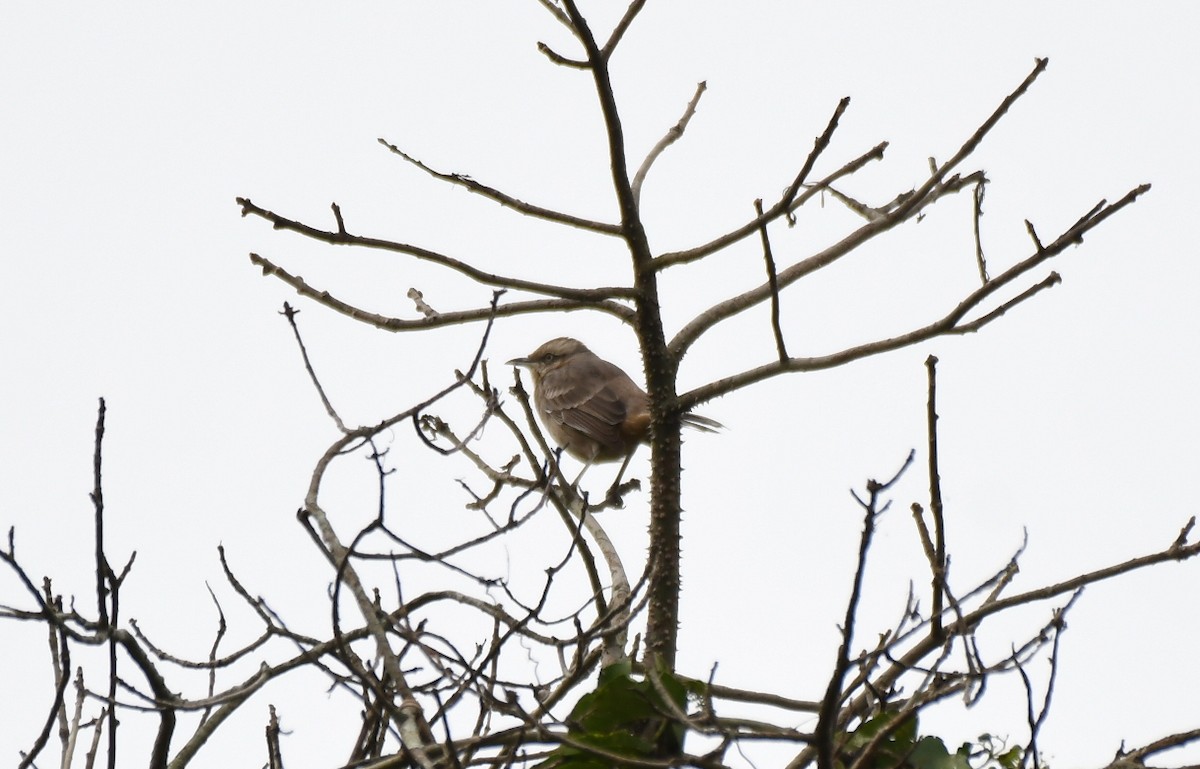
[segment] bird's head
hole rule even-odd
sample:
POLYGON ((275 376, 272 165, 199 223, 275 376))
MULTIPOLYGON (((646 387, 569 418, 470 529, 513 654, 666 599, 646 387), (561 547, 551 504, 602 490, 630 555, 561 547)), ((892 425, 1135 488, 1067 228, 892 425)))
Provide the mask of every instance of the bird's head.
POLYGON ((567 337, 559 337, 546 342, 540 346, 528 356, 509 360, 507 364, 528 368, 536 380, 541 378, 544 374, 564 364, 572 357, 576 355, 589 352, 588 348, 582 343, 575 339, 567 337))

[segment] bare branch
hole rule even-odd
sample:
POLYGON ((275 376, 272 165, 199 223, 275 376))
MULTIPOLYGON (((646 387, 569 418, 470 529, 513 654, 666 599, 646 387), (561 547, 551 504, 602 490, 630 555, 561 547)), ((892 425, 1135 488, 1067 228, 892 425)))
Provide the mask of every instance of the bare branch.
POLYGON ((641 188, 652 165, 663 152, 683 135, 689 122, 694 115, 699 101, 707 87, 706 82, 702 81, 698 84, 695 92, 685 109, 684 113, 677 123, 669 129, 665 135, 658 141, 645 158, 635 174, 632 183, 632 191, 635 202, 640 205, 641 188))
POLYGON ((770 692, 751 691, 723 685, 691 679, 684 678, 683 680, 704 685, 706 696, 738 702, 755 703, 797 712, 818 713, 820 708, 821 702, 794 699, 770 692))
POLYGON ((1017 100, 1021 98, 1046 68, 1048 64, 1048 58, 1037 58, 1033 69, 1016 89, 1012 91, 948 161, 935 169, 928 180, 915 193, 912 200, 906 205, 913 205, 944 180, 947 174, 956 167, 977 148, 984 138, 1008 111, 1017 100))
POLYGON ((604 59, 608 60, 632 23, 645 4, 645 0, 633 0, 628 7, 603 47, 602 52, 604 59))
MULTIPOLYGON (((886 215, 869 222, 851 233, 835 244, 779 272, 779 286, 785 287, 805 276, 831 264, 880 234, 919 214, 921 210, 946 195, 958 192, 965 186, 966 180, 955 177, 932 189, 919 202, 914 195, 886 215)), ((713 305, 696 317, 677 333, 671 344, 674 355, 682 355, 691 344, 712 326, 767 299, 770 295, 770 285, 765 284, 713 305)))
POLYGON ((484 321, 491 317, 504 317, 552 311, 600 311, 631 324, 635 314, 629 307, 612 301, 591 301, 579 299, 557 299, 535 300, 504 304, 494 309, 482 307, 470 310, 442 313, 413 320, 406 320, 373 313, 358 308, 308 284, 303 278, 293 275, 264 257, 251 253, 250 262, 262 269, 265 276, 276 277, 293 288, 297 293, 350 318, 389 331, 410 331, 484 321))
POLYGON ((442 172, 432 168, 383 138, 376 140, 391 152, 434 178, 459 186, 496 202, 521 214, 560 224, 608 235, 621 236, 621 228, 617 225, 578 217, 525 202, 494 188, 479 182, 464 174, 442 172))
POLYGON ((104 508, 102 474, 102 446, 105 430, 106 403, 104 398, 100 398, 94 437, 93 478, 94 486, 90 496, 94 509, 94 537, 95 559, 94 569, 97 595, 97 611, 98 623, 102 628, 109 624, 108 604, 109 592, 109 582, 113 574, 105 553, 104 536, 104 508))
POLYGON ((1118 750, 1114 759, 1105 769, 1145 769, 1145 759, 1151 756, 1174 748, 1181 747, 1200 740, 1200 728, 1192 730, 1176 733, 1149 743, 1142 747, 1129 751, 1124 750, 1124 745, 1118 750))
POLYGON ((1039 252, 1043 250, 1043 245, 1038 236, 1033 225, 1029 220, 1025 220, 1025 223, 1027 231, 1033 241, 1036 248, 1039 252))
MULTIPOLYGON (((1048 660, 1050 671, 1041 708, 1035 717, 1032 711, 1032 696, 1029 700, 1031 708, 1029 713, 1030 739, 1024 755, 1026 763, 1031 756, 1035 769, 1040 769, 1041 765, 1037 742, 1037 738, 1049 714, 1057 677, 1061 636, 1066 627, 1064 617, 1082 593, 1081 589, 1075 592, 1066 606, 1054 611, 1054 617, 1051 623, 1053 637, 1051 650, 1048 660)), ((1017 667, 1028 688, 1029 683, 1024 671, 1017 667)))
MULTIPOLYGON (((780 323, 780 308, 779 289, 775 263, 765 220, 761 227, 761 239, 768 280, 767 284, 771 293, 771 322, 780 362, 785 362, 789 359, 780 323)), ((760 221, 763 217, 762 199, 756 199, 753 204, 760 221)))
POLYGON ((863 509, 863 530, 860 541, 856 568, 841 630, 842 638, 830 678, 822 701, 816 731, 819 769, 834 769, 835 731, 838 724, 839 706, 843 697, 843 681, 850 667, 849 650, 852 643, 866 565, 877 518, 887 507, 887 503, 881 504, 880 495, 897 482, 913 461, 915 453, 911 451, 900 469, 887 482, 867 481, 868 500, 858 500, 863 509))
POLYGON ((236 198, 244 216, 254 215, 270 222, 275 229, 294 231, 311 239, 337 245, 357 246, 404 254, 448 268, 489 287, 514 289, 539 294, 586 301, 634 297, 631 289, 620 287, 589 289, 578 289, 524 280, 485 272, 455 258, 410 244, 354 235, 337 231, 322 230, 279 215, 256 205, 246 198, 236 198))
MULTIPOLYGON (((1094 211, 1092 217, 1082 219, 1052 243, 973 291, 945 316, 925 326, 901 335, 856 346, 828 355, 804 358, 792 357, 788 361, 766 364, 699 387, 679 396, 678 407, 685 410, 758 381, 792 371, 813 371, 832 367, 863 358, 909 346, 942 335, 975 331, 1004 313, 992 312, 975 321, 960 325, 963 318, 998 290, 1069 247, 1081 241, 1084 234, 1149 190, 1150 185, 1140 185, 1115 203, 1094 211)), ((785 285, 796 280, 803 271, 812 271, 843 252, 844 241, 780 273, 780 284, 785 285)), ((678 333, 671 348, 679 349, 711 319, 702 315, 678 333)), ((1048 279, 999 308, 1004 311, 1053 284, 1054 280, 1048 279)), ((764 285, 737 298, 738 302, 759 301, 769 296, 769 287, 764 285)), ((714 316, 728 316, 744 308, 728 309, 734 299, 710 309, 714 316)), ((877 225, 867 225, 859 232, 877 225)))
POLYGON ((931 634, 942 637, 942 615, 946 586, 946 547, 940 473, 938 459, 936 392, 936 356, 929 355, 926 362, 928 380, 927 425, 929 486, 930 490, 930 508, 934 523, 933 557, 931 561, 932 573, 932 587, 931 634))
POLYGON ((825 130, 814 142, 814 147, 807 157, 800 171, 775 204, 763 214, 733 230, 706 243, 684 251, 665 253, 655 258, 655 267, 660 270, 694 261, 721 250, 755 233, 764 224, 796 210, 827 185, 856 171, 871 161, 881 159, 888 143, 883 142, 851 161, 813 185, 803 193, 799 193, 818 157, 828 145, 842 115, 850 103, 847 96, 839 102, 825 130))
POLYGON ((1004 315, 1011 308, 1022 303, 1036 294, 1053 287, 1061 283, 1061 276, 1056 272, 1051 272, 1048 276, 1011 299, 1003 303, 993 310, 973 321, 960 324, 948 333, 957 334, 963 334, 975 332, 984 326, 1004 315))
MULTIPOLYGON (((1014 607, 1027 605, 1077 591, 1082 587, 1163 562, 1187 560, 1200 554, 1200 542, 1185 544, 1173 542, 1168 548, 1090 572, 1050 585, 1005 598, 991 599, 946 626, 945 632, 951 635, 965 635, 971 633, 987 618, 1004 612, 1014 607)), ((892 686, 902 675, 916 666, 933 651, 942 646, 942 641, 927 634, 893 661, 889 668, 875 679, 874 686, 886 689, 892 686)), ((869 710, 871 703, 867 696, 861 694, 843 708, 843 718, 856 714, 861 715, 869 710)))
POLYGON ((986 179, 980 179, 977 183, 974 190, 973 231, 976 248, 976 259, 980 277, 982 283, 986 283, 989 279, 986 262, 981 239, 980 224, 983 213, 983 203, 987 181, 986 179))
POLYGON ((575 69, 588 69, 590 65, 587 62, 569 58, 559 54, 542 41, 537 44, 538 51, 542 53, 553 63, 562 66, 575 69))
POLYGON ((273 704, 269 704, 269 721, 265 730, 268 756, 268 769, 284 769, 279 738, 281 731, 275 707, 273 704))
POLYGON ((24 754, 19 765, 20 769, 33 766, 36 759, 47 743, 54 725, 65 710, 64 699, 67 687, 70 682, 70 653, 66 634, 57 630, 52 624, 48 624, 51 649, 55 664, 54 671, 56 681, 54 698, 42 729, 28 752, 24 754))
MULTIPOLYGON (((416 406, 381 423, 377 427, 349 432, 329 447, 312 472, 304 509, 316 524, 324 550, 338 569, 337 589, 344 584, 348 587, 365 621, 378 657, 382 662, 390 686, 394 688, 400 703, 394 711, 403 744, 413 759, 424 769, 434 769, 443 763, 433 757, 438 746, 424 712, 388 640, 388 628, 383 624, 375 604, 350 561, 351 549, 342 544, 320 502, 320 489, 329 464, 352 443, 424 410, 432 403, 461 386, 473 375, 486 347, 493 317, 489 321, 470 367, 464 376, 416 406)), ((335 629, 338 603, 335 596, 331 605, 335 613, 335 629)), ((499 297, 498 293, 493 298, 493 309, 499 297)), ((374 677, 368 676, 363 681, 371 681, 374 677)))
POLYGON ((564 26, 573 30, 570 20, 560 7, 556 5, 553 0, 537 0, 546 10, 550 12, 552 16, 564 26))
POLYGON ((325 408, 327 413, 333 420, 339 431, 343 433, 348 432, 347 428, 329 399, 313 368, 307 351, 295 320, 295 316, 298 311, 293 309, 286 301, 282 313, 286 318, 292 330, 301 354, 305 369, 314 385, 325 408))
POLYGON ((822 189, 829 193, 832 197, 868 222, 875 222, 883 219, 900 203, 911 197, 912 191, 905 192, 898 196, 890 203, 880 207, 874 207, 860 201, 838 190, 831 185, 827 185, 822 189))
MULTIPOLYGON (((933 168, 928 179, 910 195, 898 198, 901 202, 885 216, 872 220, 833 246, 781 272, 781 285, 786 286, 806 274, 835 261, 868 240, 917 215, 926 207, 944 195, 961 189, 968 180, 983 179, 981 172, 964 178, 946 176, 972 152, 1008 110, 1027 90, 1046 67, 1048 60, 1038 59, 1033 70, 1015 90, 1011 92, 947 162, 933 168)), ((702 333, 716 323, 764 300, 769 294, 769 287, 762 286, 709 308, 678 333, 671 343, 672 354, 678 359, 702 333)), ((814 153, 793 185, 771 211, 778 215, 785 211, 821 144, 819 139, 814 153)), ((845 103, 844 99, 823 138, 830 136, 845 103)), ((1098 211, 1093 211, 1081 218, 1072 231, 1085 221, 1090 221, 1098 211)), ((679 255, 672 255, 669 265, 680 261, 679 255)), ((739 230, 713 242, 718 242, 733 237, 739 230)), ((711 244, 692 251, 703 252, 710 248, 711 244)))

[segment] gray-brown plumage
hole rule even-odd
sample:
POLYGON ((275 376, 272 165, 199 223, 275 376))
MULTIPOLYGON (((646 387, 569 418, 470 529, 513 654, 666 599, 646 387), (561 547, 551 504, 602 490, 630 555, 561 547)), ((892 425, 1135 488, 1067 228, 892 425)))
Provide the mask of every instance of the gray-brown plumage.
MULTIPOLYGON (((571 455, 587 464, 628 459, 639 443, 647 442, 651 418, 648 395, 619 367, 598 357, 578 340, 562 337, 547 341, 527 357, 510 360, 509 364, 529 368, 533 381, 534 405, 550 437, 571 455)), ((688 412, 683 417, 683 424, 711 433, 722 426, 719 422, 688 412)))

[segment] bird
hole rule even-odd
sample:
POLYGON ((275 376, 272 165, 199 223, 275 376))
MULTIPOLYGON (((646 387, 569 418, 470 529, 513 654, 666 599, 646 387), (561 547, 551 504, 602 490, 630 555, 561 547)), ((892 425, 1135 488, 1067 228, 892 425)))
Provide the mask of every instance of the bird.
MULTIPOLYGON (((584 463, 584 471, 594 463, 624 460, 617 477, 618 482, 638 445, 648 442, 651 417, 649 395, 620 368, 599 357, 580 341, 567 337, 559 337, 546 342, 527 356, 509 360, 508 364, 529 369, 532 379, 535 408, 550 437, 570 455, 584 463)), ((689 412, 682 415, 683 425, 705 432, 716 432, 724 426, 715 420, 689 412)))

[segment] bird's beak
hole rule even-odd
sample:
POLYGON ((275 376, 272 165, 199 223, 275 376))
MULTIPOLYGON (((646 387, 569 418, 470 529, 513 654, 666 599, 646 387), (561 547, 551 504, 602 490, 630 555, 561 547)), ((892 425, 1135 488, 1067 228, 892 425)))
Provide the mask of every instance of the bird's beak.
POLYGON ((527 367, 531 365, 532 361, 526 357, 522 357, 509 360, 506 365, 519 366, 523 366, 527 367))

